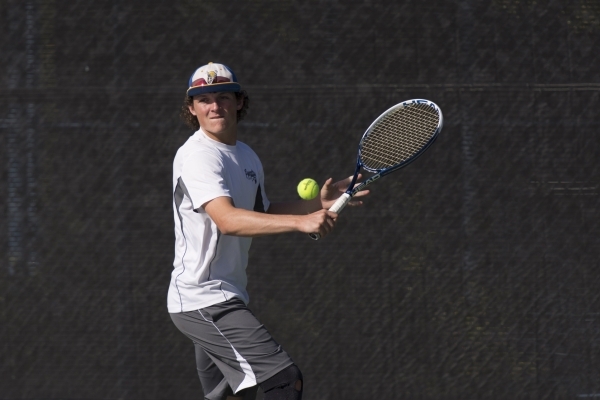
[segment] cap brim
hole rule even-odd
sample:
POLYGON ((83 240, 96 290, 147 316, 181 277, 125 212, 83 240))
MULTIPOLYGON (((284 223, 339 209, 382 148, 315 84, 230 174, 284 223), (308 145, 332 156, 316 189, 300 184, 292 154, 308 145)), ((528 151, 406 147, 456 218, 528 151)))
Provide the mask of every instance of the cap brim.
POLYGON ((238 92, 241 90, 241 86, 239 83, 231 82, 221 83, 191 87, 187 91, 187 96, 193 96, 206 93, 225 92, 238 92))

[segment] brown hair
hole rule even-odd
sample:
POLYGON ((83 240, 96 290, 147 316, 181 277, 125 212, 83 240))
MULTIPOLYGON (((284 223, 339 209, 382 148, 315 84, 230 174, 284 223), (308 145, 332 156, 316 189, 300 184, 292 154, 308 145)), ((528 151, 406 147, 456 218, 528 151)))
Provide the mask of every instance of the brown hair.
MULTIPOLYGON (((180 117, 187 125, 196 130, 200 129, 199 123, 197 117, 190 112, 189 107, 193 105, 193 97, 186 95, 184 99, 184 103, 181 108, 180 117)), ((241 90, 240 92, 235 92, 236 98, 237 99, 243 98, 243 105, 241 109, 237 111, 237 122, 241 121, 246 115, 249 107, 249 98, 245 90, 241 90)))

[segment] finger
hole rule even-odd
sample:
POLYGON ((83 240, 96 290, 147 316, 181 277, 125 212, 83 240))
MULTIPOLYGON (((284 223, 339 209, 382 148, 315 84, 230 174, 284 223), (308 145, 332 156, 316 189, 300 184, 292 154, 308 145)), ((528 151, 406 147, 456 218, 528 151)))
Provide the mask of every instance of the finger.
POLYGON ((326 236, 329 231, 327 228, 328 228, 327 224, 328 223, 324 222, 323 223, 319 225, 318 230, 317 230, 320 236, 322 237, 326 236))
POLYGON ((336 188, 338 191, 343 192, 344 192, 350 183, 352 178, 351 176, 350 178, 346 178, 336 182, 332 184, 332 187, 336 188))
POLYGON ((357 177, 356 181, 355 182, 354 187, 355 187, 362 183, 362 174, 359 174, 357 177))
POLYGON ((360 197, 368 195, 370 192, 370 190, 366 189, 361 191, 360 191, 356 193, 353 197, 360 197))
POLYGON ((323 236, 331 232, 333 229, 335 225, 335 219, 337 215, 338 214, 328 211, 324 214, 324 219, 322 223, 319 228, 319 233, 323 236))
POLYGON ((326 193, 336 189, 336 185, 337 184, 333 183, 333 178, 330 177, 324 182, 321 193, 327 194, 326 193))
POLYGON ((334 223, 332 219, 328 219, 326 223, 321 226, 322 236, 324 236, 328 234, 332 231, 334 227, 334 223))
POLYGON ((362 206, 363 204, 363 202, 358 200, 354 201, 353 199, 353 201, 349 201, 347 204, 347 206, 355 207, 356 206, 362 206))

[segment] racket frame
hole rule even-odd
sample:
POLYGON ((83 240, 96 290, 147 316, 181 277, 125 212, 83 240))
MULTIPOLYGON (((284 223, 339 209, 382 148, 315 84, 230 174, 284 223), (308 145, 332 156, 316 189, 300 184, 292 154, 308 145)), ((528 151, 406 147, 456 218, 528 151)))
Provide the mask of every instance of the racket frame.
MULTIPOLYGON (((352 180, 347 189, 330 208, 329 211, 339 213, 345 207, 352 197, 375 181, 384 176, 408 165, 414 161, 428 149, 437 138, 443 126, 443 116, 440 108, 434 103, 428 100, 422 99, 412 99, 397 104, 391 107, 374 120, 364 133, 359 143, 356 168, 352 180), (373 169, 364 165, 361 160, 362 147, 366 138, 380 120, 384 118, 391 112, 397 109, 404 108, 420 104, 424 104, 433 108, 439 114, 439 122, 435 131, 427 143, 416 153, 408 159, 400 163, 384 169, 373 169), (362 169, 375 174, 355 186, 359 174, 362 169)), ((317 233, 312 233, 308 235, 314 240, 318 240, 321 236, 317 233)))
POLYGON ((393 106, 381 114, 377 119, 372 122, 363 135, 359 144, 356 170, 353 179, 346 192, 352 197, 357 193, 376 180, 396 170, 406 166, 413 162, 425 152, 437 138, 443 126, 443 117, 440 108, 434 103, 428 100, 422 99, 415 99, 402 102, 393 106), (368 135, 381 119, 382 119, 391 112, 398 109, 420 104, 424 104, 433 108, 438 114, 440 118, 438 126, 429 141, 416 153, 408 159, 400 163, 384 169, 373 169, 366 166, 362 163, 361 158, 363 144, 368 135), (367 171, 375 174, 357 186, 353 187, 361 168, 367 171))

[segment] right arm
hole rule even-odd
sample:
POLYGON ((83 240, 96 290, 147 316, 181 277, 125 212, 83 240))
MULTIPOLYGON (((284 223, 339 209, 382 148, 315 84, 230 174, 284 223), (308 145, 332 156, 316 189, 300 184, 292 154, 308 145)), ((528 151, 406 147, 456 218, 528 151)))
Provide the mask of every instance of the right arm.
POLYGON ((322 237, 330 233, 335 225, 337 214, 321 208, 309 214, 300 215, 282 214, 262 213, 234 207, 231 197, 220 196, 204 204, 203 207, 222 233, 227 235, 252 237, 290 232, 319 233, 322 237))

